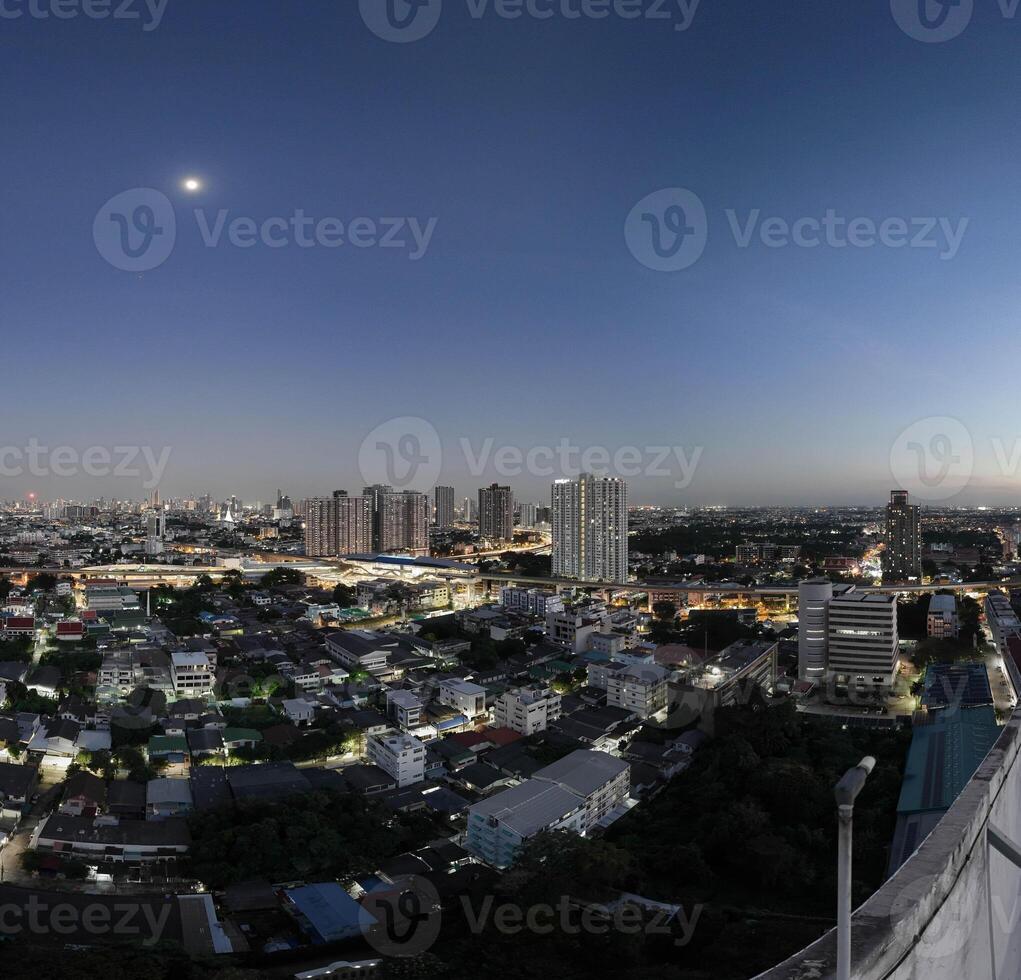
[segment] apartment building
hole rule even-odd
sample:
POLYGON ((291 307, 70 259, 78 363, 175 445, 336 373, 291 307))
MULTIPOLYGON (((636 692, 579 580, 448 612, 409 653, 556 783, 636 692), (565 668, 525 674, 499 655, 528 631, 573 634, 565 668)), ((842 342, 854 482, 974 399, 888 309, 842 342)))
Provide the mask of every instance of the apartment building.
POLYGON ((466 848, 487 863, 500 869, 511 865, 524 841, 544 831, 567 829, 585 835, 600 823, 612 820, 618 811, 622 812, 630 793, 630 765, 606 753, 581 749, 540 770, 530 779, 519 785, 484 799, 469 808, 466 848))
POLYGON ((561 696, 546 687, 535 686, 509 689, 495 701, 494 716, 494 724, 498 727, 505 727, 527 736, 546 729, 550 723, 561 717, 561 696))
POLYGON ((208 696, 214 689, 216 680, 215 667, 204 653, 188 651, 176 651, 171 654, 171 669, 175 694, 181 698, 208 696))
POLYGON ((668 702, 668 682, 669 672, 665 667, 655 664, 634 664, 607 671, 606 675, 607 705, 618 707, 634 713, 643 719, 648 719, 665 710, 668 702))
POLYGON ((1010 603, 1008 596, 1000 591, 991 591, 987 595, 984 605, 984 611, 987 623, 998 651, 1002 657, 1007 658, 1007 641, 1009 637, 1021 633, 1021 622, 1010 603))
POLYGON ((400 788, 423 781, 425 777, 425 765, 426 749, 424 743, 412 735, 389 732, 381 734, 368 736, 366 744, 366 750, 369 761, 384 771, 394 779, 400 788))
POLYGON ((927 633, 929 637, 944 639, 958 637, 959 627, 955 596, 951 594, 934 594, 930 599, 927 615, 927 633))
POLYGON ((421 698, 410 690, 388 690, 386 694, 386 710, 388 719, 404 732, 416 728, 423 724, 423 718, 424 706, 421 698))
POLYGON ((437 699, 443 704, 452 708, 469 719, 474 719, 486 713, 486 691, 484 687, 474 683, 459 679, 442 680, 437 699))
POLYGON ((509 612, 538 616, 544 619, 550 613, 563 611, 564 607, 563 598, 556 592, 532 588, 510 587, 502 587, 500 594, 500 603, 509 612))

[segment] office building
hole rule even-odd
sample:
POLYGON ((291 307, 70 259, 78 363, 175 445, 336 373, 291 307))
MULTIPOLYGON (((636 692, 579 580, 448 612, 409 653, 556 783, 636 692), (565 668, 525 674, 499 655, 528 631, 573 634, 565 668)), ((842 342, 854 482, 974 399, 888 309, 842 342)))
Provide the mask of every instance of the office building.
POLYGON ((343 555, 365 553, 372 549, 372 523, 371 502, 368 497, 350 497, 338 490, 330 498, 310 498, 304 502, 305 524, 305 554, 310 557, 329 557, 343 555))
POLYGON ((886 510, 886 532, 885 547, 881 558, 884 583, 904 583, 921 580, 920 522, 918 505, 909 504, 909 494, 905 491, 892 491, 886 510))
POLYGON ((434 490, 434 523, 439 528, 446 528, 454 525, 454 488, 447 486, 436 486, 434 490))
POLYGON ((578 480, 558 480, 552 486, 552 572, 554 576, 590 581, 626 582, 628 575, 628 528, 627 485, 623 480, 583 474, 578 480))
POLYGON ((501 486, 494 483, 490 487, 479 489, 478 494, 479 534, 481 539, 494 542, 510 543, 513 539, 514 515, 514 502, 510 486, 501 486))
POLYGON ((799 581, 798 672, 799 679, 811 682, 820 682, 825 678, 827 657, 827 610, 834 593, 832 582, 824 577, 799 581))
POLYGON ((898 660, 897 599, 896 594, 870 594, 857 592, 852 589, 829 600, 827 616, 827 650, 828 674, 838 684, 862 690, 891 687, 896 676, 898 660))

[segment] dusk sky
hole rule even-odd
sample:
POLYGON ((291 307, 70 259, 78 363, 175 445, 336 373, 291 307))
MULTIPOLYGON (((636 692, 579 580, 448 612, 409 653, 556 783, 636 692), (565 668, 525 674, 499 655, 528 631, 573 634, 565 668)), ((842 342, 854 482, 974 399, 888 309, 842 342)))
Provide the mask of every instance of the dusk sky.
MULTIPOLYGON (((673 20, 567 17, 504 19, 491 6, 477 18, 467 0, 445 0, 437 27, 415 43, 391 43, 370 31, 355 0, 169 0, 158 27, 139 0, 140 20, 0 18, 3 192, 0 311, 5 339, 5 446, 170 447, 161 493, 269 500, 278 486, 295 497, 362 488, 358 449, 371 430, 395 416, 419 418, 437 431, 444 448, 439 478, 463 496, 496 479, 524 499, 548 499, 550 474, 471 469, 471 456, 501 447, 633 447, 652 465, 660 447, 682 447, 695 472, 627 474, 633 504, 881 503, 892 485, 891 450, 903 430, 928 417, 956 418, 973 441, 975 478, 952 503, 1017 503, 1021 480, 1009 465, 1018 431, 1016 361, 1021 300, 1019 206, 1021 18, 1005 18, 995 0, 978 0, 968 27, 946 43, 921 43, 896 26, 889 0, 842 3, 703 0, 686 31, 676 0, 664 5, 673 20), (706 208, 705 254, 678 272, 648 268, 625 220, 642 199, 666 187, 690 190, 706 208), (104 202, 140 187, 165 193, 176 211, 176 243, 165 261, 143 273, 116 268, 93 225, 115 229, 104 202), (431 236, 417 245, 404 219, 389 245, 298 245, 233 245, 227 230, 209 247, 202 228, 239 219, 337 218, 343 223, 401 217, 431 236), (934 247, 765 245, 756 229, 746 248, 736 240, 757 209, 759 219, 902 219, 934 247)), ((0 476, 0 497, 145 497, 142 480, 84 474, 0 476)), ((411 431, 421 449, 429 428, 411 431)))

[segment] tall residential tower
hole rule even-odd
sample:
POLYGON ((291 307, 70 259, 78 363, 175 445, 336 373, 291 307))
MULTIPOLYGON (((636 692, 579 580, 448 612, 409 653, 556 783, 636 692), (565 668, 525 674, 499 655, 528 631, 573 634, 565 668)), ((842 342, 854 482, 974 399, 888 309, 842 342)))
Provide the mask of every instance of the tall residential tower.
POLYGON ((886 508, 886 534, 885 549, 882 555, 883 583, 904 583, 921 580, 920 522, 918 505, 909 504, 909 494, 905 491, 891 491, 890 500, 886 508))
POLYGON ((628 522, 627 485, 623 480, 582 474, 577 481, 559 479, 552 486, 552 572, 554 576, 593 581, 627 582, 628 573, 628 522))

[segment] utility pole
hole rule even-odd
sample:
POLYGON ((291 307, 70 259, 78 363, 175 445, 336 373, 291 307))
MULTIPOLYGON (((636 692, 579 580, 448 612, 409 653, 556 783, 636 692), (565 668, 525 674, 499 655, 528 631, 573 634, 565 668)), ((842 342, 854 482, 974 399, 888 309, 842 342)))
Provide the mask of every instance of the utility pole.
POLYGON ((838 926, 837 980, 850 980, 851 938, 853 813, 854 802, 876 764, 875 757, 866 756, 854 767, 847 771, 835 788, 838 816, 838 926))

